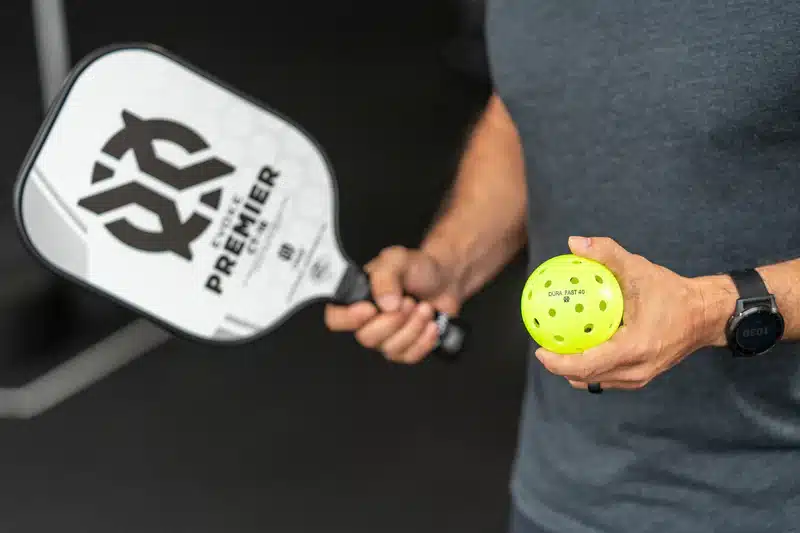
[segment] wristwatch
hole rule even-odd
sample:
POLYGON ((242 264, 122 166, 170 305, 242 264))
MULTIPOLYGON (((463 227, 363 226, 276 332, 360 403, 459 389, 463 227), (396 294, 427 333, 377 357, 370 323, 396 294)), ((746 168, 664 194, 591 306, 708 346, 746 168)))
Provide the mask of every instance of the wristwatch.
POLYGON ((726 325, 726 335, 727 343, 734 356, 741 357, 750 357, 764 354, 774 347, 780 340, 784 333, 784 320, 778 309, 774 295, 770 294, 760 274, 755 269, 734 270, 728 273, 737 289, 739 297, 733 314, 726 325))

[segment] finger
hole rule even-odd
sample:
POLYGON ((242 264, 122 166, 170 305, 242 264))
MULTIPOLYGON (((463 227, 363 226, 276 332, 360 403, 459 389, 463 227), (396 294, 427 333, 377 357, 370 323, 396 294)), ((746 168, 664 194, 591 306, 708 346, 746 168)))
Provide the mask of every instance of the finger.
POLYGON ((414 308, 414 304, 411 298, 407 297, 402 300, 400 310, 390 313, 380 313, 356 331, 355 336, 359 343, 368 348, 373 349, 377 348, 400 329, 407 321, 411 312, 414 308))
POLYGON ((581 354, 557 354, 543 348, 539 348, 534 352, 537 358, 547 370, 553 374, 572 379, 577 379, 586 377, 590 377, 588 374, 584 375, 584 365, 582 365, 580 360, 581 354))
POLYGON ((460 297, 452 292, 445 292, 430 301, 435 309, 452 316, 456 316, 460 312, 461 301, 460 297))
POLYGON ((603 374, 599 374, 590 380, 576 379, 577 382, 589 383, 590 381, 601 382, 611 381, 632 382, 646 382, 652 379, 654 373, 649 365, 645 363, 643 364, 633 364, 623 367, 617 368, 610 372, 603 374))
POLYGON ((581 381, 596 381, 595 376, 601 373, 607 373, 607 364, 599 367, 592 361, 587 360, 583 354, 558 354, 542 348, 539 348, 535 353, 536 357, 549 372, 572 380, 581 381))
POLYGON ((354 331, 362 327, 371 319, 376 316, 378 312, 376 307, 371 302, 359 302, 348 306, 326 305, 324 315, 325 324, 330 330, 335 332, 348 331, 354 331))
POLYGON ((398 246, 388 248, 382 251, 378 257, 367 265, 365 269, 370 275, 371 288, 373 297, 381 310, 385 312, 393 312, 398 310, 401 304, 403 293, 402 280, 408 261, 408 250, 398 246))
MULTIPOLYGON (((616 381, 611 381, 609 382, 599 382, 603 391, 608 390, 622 390, 629 391, 638 390, 645 387, 648 383, 644 382, 616 381)), ((583 382, 569 381, 569 384, 574 388, 579 390, 588 391, 588 384, 583 382)))
POLYGON ((441 265, 430 256, 418 250, 413 250, 408 253, 407 270, 403 279, 404 288, 411 294, 417 296, 419 300, 428 299, 438 293, 440 288, 440 283, 444 276, 441 265))
POLYGON ((390 337, 381 345, 381 349, 389 358, 393 359, 401 355, 412 346, 424 331, 433 318, 433 307, 428 303, 422 302, 412 311, 408 320, 395 334, 390 337))
POLYGON ((633 326, 621 325, 611 338, 602 343, 585 350, 582 355, 586 364, 599 375, 618 367, 624 367, 641 362, 640 358, 645 351, 642 347, 646 344, 641 338, 642 334, 633 326))
POLYGON ((434 350, 438 342, 438 338, 439 330, 437 326, 434 322, 428 322, 422 333, 406 351, 396 357, 396 361, 408 364, 413 364, 422 360, 434 350))
MULTIPOLYGON (((566 378, 568 380, 586 384, 601 381, 609 381, 624 380, 621 376, 626 375, 627 370, 636 366, 635 364, 627 364, 616 367, 609 372, 601 373, 595 372, 587 367, 580 367, 570 370, 566 370, 555 368, 549 363, 542 362, 546 369, 553 374, 566 378)), ((541 359, 550 355, 549 353, 543 356, 536 354, 541 359)), ((571 357, 581 358, 581 354, 577 354, 571 357)))
POLYGON ((633 255, 626 250, 615 241, 607 237, 582 237, 574 236, 569 238, 568 243, 571 251, 576 255, 596 261, 606 266, 616 275, 621 275, 624 270, 627 263, 633 255))
POLYGON ((640 363, 637 337, 631 329, 623 326, 615 334, 611 339, 580 354, 557 354, 542 348, 538 349, 535 354, 549 372, 571 379, 586 382, 597 381, 599 376, 614 377, 609 375, 617 369, 623 368, 640 363))
POLYGON ((580 375, 566 375, 562 376, 571 381, 586 384, 594 382, 607 382, 622 381, 626 382, 643 381, 650 379, 652 372, 649 370, 651 365, 646 362, 636 362, 634 363, 628 363, 618 366, 607 372, 599 372, 588 376, 580 375))
POLYGON ((679 364, 682 358, 670 358, 666 362, 662 359, 655 359, 650 355, 645 355, 638 357, 636 361, 624 366, 619 367, 608 373, 602 373, 595 376, 593 380, 600 381, 610 381, 649 382, 679 364))

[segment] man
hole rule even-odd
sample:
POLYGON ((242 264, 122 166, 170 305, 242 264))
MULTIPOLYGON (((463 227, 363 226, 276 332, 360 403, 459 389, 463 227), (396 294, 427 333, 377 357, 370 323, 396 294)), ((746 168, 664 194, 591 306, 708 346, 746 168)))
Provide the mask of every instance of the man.
POLYGON ((433 307, 452 314, 507 263, 527 240, 533 266, 566 250, 604 263, 619 277, 625 296, 624 325, 611 340, 584 353, 560 356, 533 347, 512 488, 514 533, 612 533, 782 533, 800 530, 800 349, 794 344, 800 333, 800 149, 800 7, 784 0, 571 1, 491 0, 487 12, 488 49, 496 91, 472 136, 446 208, 417 250, 390 247, 367 265, 380 310, 366 303, 328 309, 325 317, 331 330, 353 331, 360 342, 396 362, 419 362, 435 345, 436 331, 430 320, 433 307), (755 300, 760 307, 751 315, 740 312, 755 300), (728 275, 731 270, 754 268, 754 272, 728 275), (740 358, 747 351, 767 353, 740 358))

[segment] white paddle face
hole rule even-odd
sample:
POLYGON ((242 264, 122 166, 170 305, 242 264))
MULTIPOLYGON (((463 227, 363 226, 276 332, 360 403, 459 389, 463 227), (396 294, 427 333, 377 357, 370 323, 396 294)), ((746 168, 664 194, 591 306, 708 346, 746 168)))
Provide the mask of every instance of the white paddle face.
POLYGON ((36 254, 59 274, 99 291, 175 331, 204 341, 239 342, 261 335, 313 300, 333 296, 349 264, 340 250, 336 227, 336 191, 330 167, 316 144, 292 123, 158 50, 143 46, 111 49, 81 64, 63 91, 25 164, 18 185, 18 217, 25 239, 36 254))

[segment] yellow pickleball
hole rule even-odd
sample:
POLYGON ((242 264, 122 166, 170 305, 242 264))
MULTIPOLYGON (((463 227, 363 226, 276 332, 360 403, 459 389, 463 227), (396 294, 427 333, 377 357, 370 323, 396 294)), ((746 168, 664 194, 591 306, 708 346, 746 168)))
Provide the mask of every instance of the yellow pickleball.
POLYGON ((539 265, 530 275, 524 287, 521 300, 521 312, 523 321, 532 338, 542 347, 552 352, 562 354, 580 353, 610 339, 619 327, 622 320, 624 307, 622 290, 617 279, 609 269, 598 262, 569 254, 554 257, 539 265))

